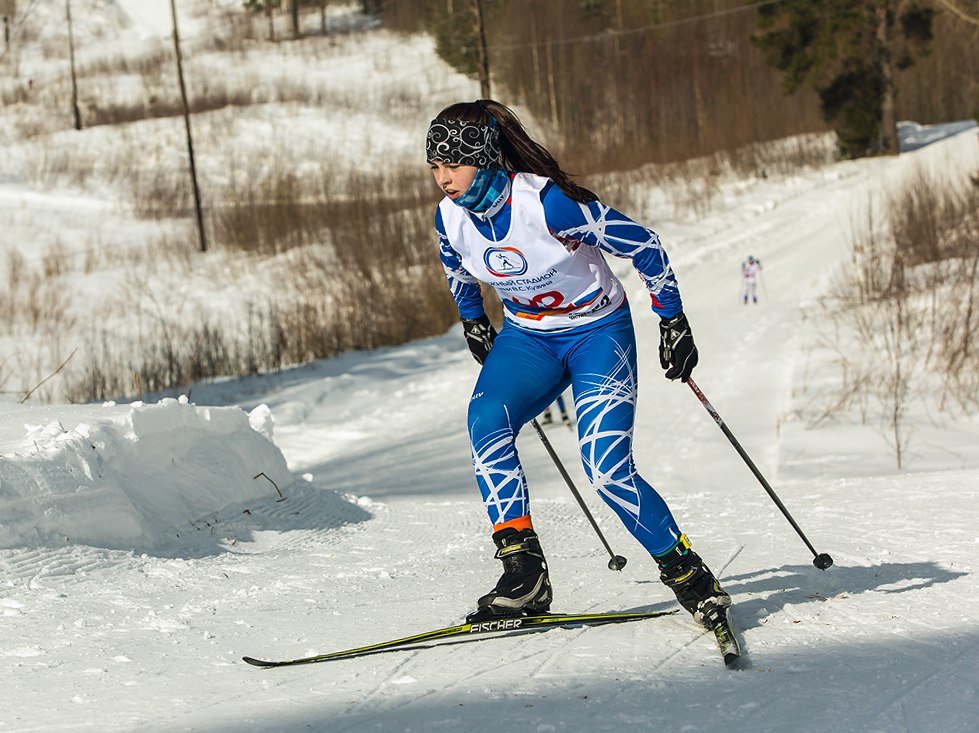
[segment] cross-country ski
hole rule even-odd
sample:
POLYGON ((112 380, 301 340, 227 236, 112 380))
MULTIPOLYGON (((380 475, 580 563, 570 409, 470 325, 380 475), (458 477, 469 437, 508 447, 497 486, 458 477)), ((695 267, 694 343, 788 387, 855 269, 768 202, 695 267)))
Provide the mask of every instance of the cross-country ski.
POLYGON ((254 666, 265 667, 282 667, 347 659, 390 651, 400 651, 419 648, 449 640, 484 638, 488 636, 509 635, 571 627, 597 626, 656 618, 673 614, 676 610, 651 612, 629 612, 586 614, 550 614, 534 616, 515 616, 446 627, 393 640, 345 650, 288 660, 272 661, 262 660, 247 656, 243 657, 244 661, 254 666))

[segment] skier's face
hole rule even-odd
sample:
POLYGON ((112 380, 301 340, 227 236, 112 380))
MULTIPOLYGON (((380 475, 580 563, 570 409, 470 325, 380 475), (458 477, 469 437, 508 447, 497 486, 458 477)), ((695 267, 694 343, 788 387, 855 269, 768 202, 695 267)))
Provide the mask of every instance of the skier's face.
POLYGON ((474 166, 434 161, 429 164, 436 184, 445 195, 454 200, 467 191, 474 179, 478 169, 474 166))

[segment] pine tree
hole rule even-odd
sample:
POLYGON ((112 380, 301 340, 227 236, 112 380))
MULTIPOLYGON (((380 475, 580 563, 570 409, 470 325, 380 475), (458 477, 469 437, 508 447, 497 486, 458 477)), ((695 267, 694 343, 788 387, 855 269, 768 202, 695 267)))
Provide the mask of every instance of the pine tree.
POLYGON ((436 52, 444 60, 459 71, 472 78, 478 78, 478 49, 479 39, 475 31, 471 9, 468 0, 458 0, 453 6, 453 11, 438 19, 435 29, 436 52))
POLYGON ((759 8, 760 30, 753 40, 765 55, 766 62, 783 72, 783 88, 790 95, 808 83, 818 92, 825 119, 834 124, 843 154, 850 158, 880 152, 897 154, 894 72, 911 66, 915 55, 926 53, 932 34, 933 9, 920 0, 789 0, 759 8))

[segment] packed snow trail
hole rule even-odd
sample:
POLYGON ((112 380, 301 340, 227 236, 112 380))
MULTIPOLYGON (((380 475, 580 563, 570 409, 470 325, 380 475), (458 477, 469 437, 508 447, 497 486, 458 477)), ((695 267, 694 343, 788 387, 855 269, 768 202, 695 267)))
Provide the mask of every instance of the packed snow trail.
MULTIPOLYGON (((851 209, 888 178, 926 159, 951 168, 976 168, 975 139, 962 136, 899 158, 846 163, 793 179, 756 181, 693 226, 651 221, 670 250, 701 355, 698 382, 817 546, 837 560, 826 573, 812 567, 809 553, 687 388, 664 380, 656 358, 657 326, 628 263, 614 264, 629 289, 639 339, 641 380, 636 446, 640 468, 667 497, 682 526, 731 592, 751 667, 743 672, 725 671, 710 636, 680 615, 631 626, 556 630, 541 635, 404 652, 309 667, 261 670, 242 663, 241 655, 282 658, 329 652, 458 622, 500 573, 471 473, 464 414, 476 370, 459 330, 400 348, 343 356, 276 375, 193 387, 195 403, 271 408, 275 439, 298 481, 282 490, 222 508, 187 526, 192 534, 219 538, 183 553, 174 539, 162 551, 135 553, 99 545, 31 544, 0 550, 0 662, 2 730, 197 731, 578 731, 664 730, 693 731, 972 731, 979 712, 979 624, 975 619, 979 460, 946 472, 894 474, 884 454, 879 477, 864 478, 844 464, 829 464, 823 479, 800 478, 781 451, 778 430, 791 406, 793 371, 806 333, 800 309, 827 289, 832 271, 844 263, 851 209), (740 304, 738 263, 749 253, 764 262, 765 289, 758 307, 740 304)), ((583 482, 573 434, 557 425, 548 432, 615 550, 631 560, 620 574, 606 570, 607 556, 531 430, 519 438, 536 518, 555 587, 554 609, 563 612, 662 610, 677 607, 648 558, 583 482)))

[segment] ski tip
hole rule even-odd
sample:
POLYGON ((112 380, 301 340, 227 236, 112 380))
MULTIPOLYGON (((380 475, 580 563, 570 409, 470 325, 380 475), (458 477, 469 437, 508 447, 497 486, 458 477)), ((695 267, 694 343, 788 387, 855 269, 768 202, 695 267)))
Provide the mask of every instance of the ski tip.
POLYGON ((241 659, 252 666, 265 667, 270 667, 275 666, 273 663, 266 661, 256 659, 248 656, 245 656, 241 659))

